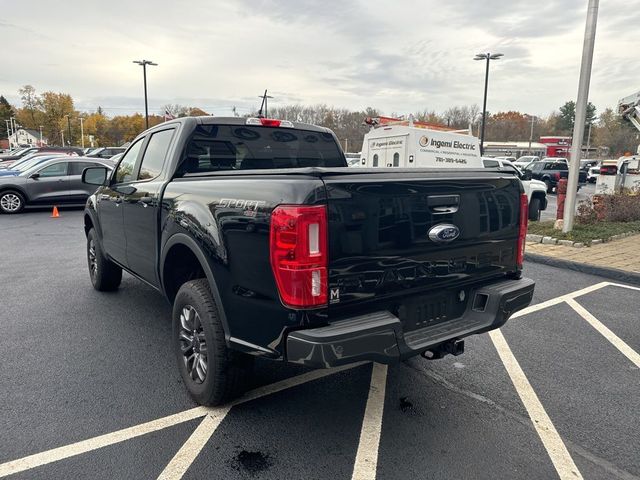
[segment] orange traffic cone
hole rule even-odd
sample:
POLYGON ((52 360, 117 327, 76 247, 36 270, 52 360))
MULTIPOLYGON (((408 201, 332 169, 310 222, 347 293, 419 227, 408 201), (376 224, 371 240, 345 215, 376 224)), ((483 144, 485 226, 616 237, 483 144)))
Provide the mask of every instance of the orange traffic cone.
POLYGON ((59 212, 58 211, 57 206, 54 206, 53 209, 52 213, 51 218, 59 218, 60 216, 59 212))

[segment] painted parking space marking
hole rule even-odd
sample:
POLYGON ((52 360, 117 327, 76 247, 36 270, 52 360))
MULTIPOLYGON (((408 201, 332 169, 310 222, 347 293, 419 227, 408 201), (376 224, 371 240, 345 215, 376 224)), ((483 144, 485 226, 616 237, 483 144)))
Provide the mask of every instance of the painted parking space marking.
POLYGON ((514 355, 500 330, 494 330, 488 333, 526 410, 559 476, 562 480, 571 479, 582 479, 582 475, 575 464, 565 445, 514 355))
POLYGON ((161 473, 158 477, 158 480, 176 480, 181 479, 189 467, 197 457, 220 424, 230 410, 230 407, 219 409, 206 415, 203 420, 161 473))
MULTIPOLYGON (((88 439, 61 447, 56 448, 0 464, 0 478, 95 450, 189 421, 209 414, 215 415, 221 408, 205 407, 200 406, 138 425, 88 439)), ((257 388, 240 397, 225 408, 229 408, 321 378, 363 365, 363 363, 356 363, 328 370, 315 370, 265 386, 257 388)))
POLYGON ((352 475, 352 480, 374 480, 376 476, 379 446, 380 442, 386 390, 387 370, 387 365, 374 363, 372 370, 370 387, 361 430, 358 448, 354 465, 354 469, 352 475))
POLYGON ((575 300, 569 298, 566 302, 570 307, 604 337, 626 357, 640 369, 640 355, 635 351, 625 342, 620 338, 575 300))

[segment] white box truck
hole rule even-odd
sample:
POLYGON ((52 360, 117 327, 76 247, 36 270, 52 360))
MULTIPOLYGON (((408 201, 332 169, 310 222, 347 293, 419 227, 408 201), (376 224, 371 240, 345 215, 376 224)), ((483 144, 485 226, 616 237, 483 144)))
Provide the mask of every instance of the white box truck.
POLYGON ((364 120, 373 127, 364 137, 359 166, 367 168, 382 168, 395 167, 408 168, 412 167, 457 168, 463 167, 472 168, 483 168, 478 138, 468 134, 433 125, 413 121, 411 117, 405 121, 383 117, 364 120))

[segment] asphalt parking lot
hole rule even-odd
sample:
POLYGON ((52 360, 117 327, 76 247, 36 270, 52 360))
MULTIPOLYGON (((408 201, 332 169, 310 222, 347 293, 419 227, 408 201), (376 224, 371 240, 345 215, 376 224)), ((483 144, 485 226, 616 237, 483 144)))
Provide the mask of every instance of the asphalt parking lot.
MULTIPOLYGON (((550 220, 555 220, 557 211, 557 196, 555 192, 551 194, 547 194, 547 198, 548 204, 547 209, 541 212, 541 221, 550 220)), ((595 192, 595 184, 587 183, 577 192, 576 203, 576 209, 579 203, 579 202, 591 197, 595 192)))
POLYGON ((62 210, 60 219, 52 219, 49 212, 30 212, 17 216, 0 216, 0 290, 2 299, 0 349, 0 476, 18 479, 121 478, 418 479, 505 478, 640 479, 640 335, 638 309, 639 289, 612 284, 601 278, 529 263, 525 274, 537 281, 534 305, 509 322, 501 331, 468 338, 464 355, 431 362, 419 359, 388 367, 366 364, 335 371, 316 371, 264 361, 257 364, 246 395, 232 405, 211 410, 193 404, 182 385, 170 347, 170 307, 157 292, 126 274, 118 292, 106 294, 93 291, 87 273, 81 210, 62 210))

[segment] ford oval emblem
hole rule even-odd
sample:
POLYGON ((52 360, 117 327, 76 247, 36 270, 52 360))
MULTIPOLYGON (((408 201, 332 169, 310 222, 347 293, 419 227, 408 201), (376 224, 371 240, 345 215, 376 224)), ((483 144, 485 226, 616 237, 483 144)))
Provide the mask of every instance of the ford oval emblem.
POLYGON ((434 226, 429 230, 428 235, 430 240, 437 243, 447 243, 452 241, 458 238, 460 234, 460 230, 457 226, 450 224, 439 224, 434 226))

